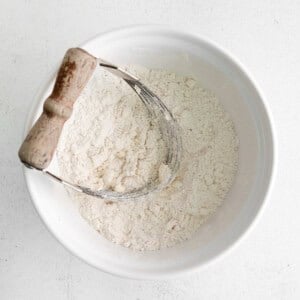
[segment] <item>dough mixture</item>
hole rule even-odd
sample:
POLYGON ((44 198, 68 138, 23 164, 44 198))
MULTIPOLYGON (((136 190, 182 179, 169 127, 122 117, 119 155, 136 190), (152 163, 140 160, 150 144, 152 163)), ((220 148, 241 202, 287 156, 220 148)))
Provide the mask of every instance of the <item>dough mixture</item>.
MULTIPOLYGON (((154 193, 139 199, 113 202, 70 191, 70 195, 76 203, 83 218, 105 238, 117 244, 137 250, 156 250, 173 246, 182 241, 190 238, 221 204, 225 198, 233 182, 237 170, 238 156, 238 141, 232 121, 213 94, 204 88, 193 78, 162 70, 151 70, 136 66, 127 66, 128 71, 139 78, 154 92, 158 95, 171 111, 181 127, 183 147, 183 158, 176 178, 169 186, 159 193, 154 193)), ((137 188, 149 181, 160 176, 166 152, 166 147, 159 130, 156 120, 151 118, 146 108, 126 83, 98 67, 94 75, 75 104, 72 116, 66 123, 58 145, 57 155, 60 172, 62 177, 72 182, 95 188, 105 188, 121 192, 137 188)))

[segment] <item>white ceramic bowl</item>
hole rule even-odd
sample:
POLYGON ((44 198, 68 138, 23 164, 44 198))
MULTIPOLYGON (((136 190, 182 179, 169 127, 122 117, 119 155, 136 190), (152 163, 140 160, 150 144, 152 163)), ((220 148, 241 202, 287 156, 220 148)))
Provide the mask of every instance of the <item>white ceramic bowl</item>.
MULTIPOLYGON (((133 278, 163 278, 200 268, 214 260, 235 244, 251 226, 261 210, 270 187, 274 166, 274 141, 269 114, 262 96, 253 81, 237 61, 230 56, 223 49, 200 37, 158 26, 136 26, 101 34, 81 46, 96 56, 118 64, 138 64, 154 68, 162 68, 197 77, 205 87, 213 91, 233 118, 240 141, 239 166, 237 177, 229 195, 217 212, 195 235, 192 239, 172 248, 155 252, 137 253, 107 241, 91 228, 81 217, 63 187, 36 172, 25 169, 25 176, 33 202, 39 214, 51 232, 67 249, 93 266, 110 273, 133 278)), ((53 79, 38 97, 36 107, 33 108, 28 120, 26 132, 41 112, 43 102, 53 84, 53 79)))

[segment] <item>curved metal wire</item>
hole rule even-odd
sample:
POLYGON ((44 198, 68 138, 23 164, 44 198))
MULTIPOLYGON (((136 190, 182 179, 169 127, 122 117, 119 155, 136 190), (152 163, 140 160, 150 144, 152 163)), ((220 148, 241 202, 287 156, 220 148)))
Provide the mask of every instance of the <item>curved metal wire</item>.
POLYGON ((129 199, 144 196, 154 191, 158 191, 162 189, 172 181, 175 177, 180 164, 182 148, 181 138, 178 125, 172 114, 161 100, 135 77, 126 71, 101 59, 98 59, 99 65, 107 70, 111 73, 125 80, 129 86, 133 89, 148 109, 150 113, 154 115, 158 119, 160 128, 163 138, 166 142, 168 147, 168 154, 165 162, 171 171, 170 177, 161 184, 157 181, 151 182, 140 188, 129 192, 121 193, 108 190, 94 190, 80 185, 74 184, 54 174, 47 170, 39 170, 53 179, 72 189, 86 194, 104 199, 119 200, 129 199))

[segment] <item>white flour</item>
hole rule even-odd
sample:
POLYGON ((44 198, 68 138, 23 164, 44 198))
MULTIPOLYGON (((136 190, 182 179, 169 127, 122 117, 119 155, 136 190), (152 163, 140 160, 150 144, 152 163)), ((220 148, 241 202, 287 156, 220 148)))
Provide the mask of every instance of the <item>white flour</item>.
MULTIPOLYGON (((176 179, 163 191, 137 200, 129 200, 122 202, 107 201, 74 192, 70 193, 77 202, 82 216, 102 235, 113 242, 137 250, 155 250, 172 246, 191 237, 223 201, 232 184, 237 169, 238 151, 238 142, 232 122, 213 94, 201 87, 193 78, 180 76, 166 71, 150 70, 139 67, 129 67, 130 72, 135 74, 161 98, 173 113, 182 130, 183 148, 183 159, 176 179)), ((125 83, 99 68, 74 106, 74 111, 71 118, 66 124, 59 143, 57 154, 61 175, 70 181, 98 188, 110 188, 117 191, 129 190, 140 186, 159 175, 159 169, 166 154, 165 145, 155 121, 150 119, 146 108, 125 83)))
POLYGON ((98 67, 94 76, 76 104, 72 118, 67 124, 61 139, 59 156, 61 169, 65 176, 80 184, 84 184, 90 187, 110 189, 120 192, 128 191, 143 186, 151 180, 159 179, 159 170, 164 166, 162 161, 166 154, 166 149, 156 122, 151 119, 146 108, 133 91, 124 81, 102 70, 98 67))

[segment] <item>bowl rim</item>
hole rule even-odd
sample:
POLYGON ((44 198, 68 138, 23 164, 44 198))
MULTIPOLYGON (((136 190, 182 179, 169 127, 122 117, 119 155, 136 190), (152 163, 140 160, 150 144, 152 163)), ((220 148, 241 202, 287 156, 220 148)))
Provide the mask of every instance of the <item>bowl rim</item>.
MULTIPOLYGON (((270 134, 270 141, 269 146, 272 157, 270 163, 270 176, 266 182, 260 205, 248 225, 232 243, 228 245, 213 257, 192 266, 188 266, 176 271, 169 270, 149 273, 143 271, 127 272, 122 270, 100 266, 94 264, 86 258, 83 257, 68 245, 60 238, 56 234, 52 229, 50 224, 43 218, 39 208, 34 199, 27 175, 30 171, 23 166, 23 173, 27 189, 34 207, 37 212, 39 217, 53 237, 66 249, 82 261, 95 268, 106 273, 120 277, 125 278, 145 280, 148 279, 168 279, 188 274, 197 270, 203 270, 217 262, 236 248, 246 237, 259 221, 268 202, 276 176, 277 164, 277 142, 275 134, 275 128, 272 114, 265 97, 259 85, 244 65, 234 56, 227 50, 202 34, 190 33, 172 26, 152 24, 138 24, 113 28, 93 36, 79 45, 79 47, 87 47, 89 43, 97 39, 113 38, 114 36, 132 33, 141 33, 150 32, 160 34, 170 34, 174 36, 181 37, 192 40, 197 40, 209 47, 212 47, 222 55, 236 67, 250 83, 260 98, 262 107, 265 111, 266 122, 269 126, 270 134)), ((44 84, 41 84, 28 111, 26 118, 25 127, 22 135, 24 139, 32 123, 33 118, 36 112, 37 108, 41 101, 40 96, 45 89, 50 85, 53 80, 56 69, 44 84)))

